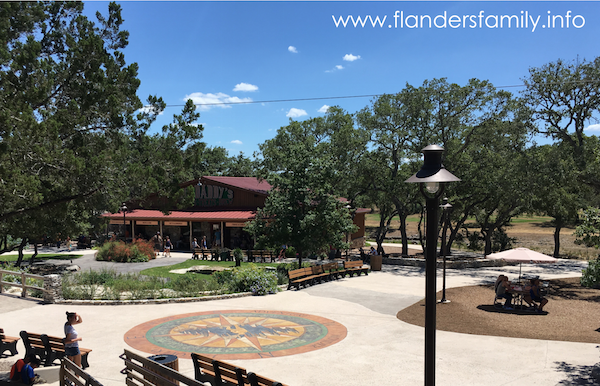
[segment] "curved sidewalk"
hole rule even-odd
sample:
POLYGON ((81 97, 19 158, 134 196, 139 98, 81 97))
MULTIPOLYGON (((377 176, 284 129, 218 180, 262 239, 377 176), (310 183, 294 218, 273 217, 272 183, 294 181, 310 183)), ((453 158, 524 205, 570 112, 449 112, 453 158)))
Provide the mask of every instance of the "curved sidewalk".
MULTIPOLYGON (((282 357, 229 361, 290 386, 351 385, 423 385, 424 332, 422 328, 399 321, 395 315, 399 310, 420 300, 424 295, 425 280, 423 270, 415 267, 384 266, 383 271, 321 284, 297 291, 286 291, 273 295, 180 304, 93 306, 42 305, 25 300, 10 298, 11 302, 28 302, 23 308, 2 311, 0 325, 8 335, 17 335, 21 329, 61 336, 66 311, 75 311, 82 315, 84 322, 77 328, 83 340, 80 346, 93 349, 89 357, 90 367, 87 371, 106 386, 124 385, 124 376, 118 372, 124 367, 118 356, 128 347, 124 334, 134 327, 151 320, 182 314, 223 310, 260 310, 298 312, 330 319, 345 326, 348 332, 342 341, 319 350, 282 357)), ((574 384, 578 373, 600 361, 597 344, 590 344, 480 336, 437 331, 437 385, 543 385, 574 384)), ((500 272, 516 277, 518 266, 491 269, 448 270, 447 285, 451 287, 488 283, 494 280, 500 272)), ((583 262, 566 261, 556 266, 527 266, 527 272, 549 278, 580 276, 583 262)), ((191 360, 179 359, 180 372, 193 377, 191 360)), ((57 367, 39 369, 40 373, 52 383, 57 375, 57 367)), ((0 294, 0 304, 9 297, 0 294)), ((23 346, 19 342, 18 348, 22 354, 23 346)), ((438 275, 438 289, 442 280, 438 275)), ((137 351, 142 355, 153 355, 137 351)))

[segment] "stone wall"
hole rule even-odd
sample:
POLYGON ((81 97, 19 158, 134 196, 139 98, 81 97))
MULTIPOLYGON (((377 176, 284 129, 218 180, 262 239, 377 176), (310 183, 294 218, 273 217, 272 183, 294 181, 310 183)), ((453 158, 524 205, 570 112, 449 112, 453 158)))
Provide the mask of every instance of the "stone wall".
POLYGON ((56 303, 62 299, 62 279, 61 275, 56 274, 44 275, 44 302, 50 304, 56 303))

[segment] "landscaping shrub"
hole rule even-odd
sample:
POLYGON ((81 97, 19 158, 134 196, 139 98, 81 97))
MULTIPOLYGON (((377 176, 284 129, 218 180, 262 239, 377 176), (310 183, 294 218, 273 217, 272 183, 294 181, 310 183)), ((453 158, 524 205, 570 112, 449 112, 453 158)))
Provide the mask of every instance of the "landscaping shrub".
POLYGON ((136 239, 130 244, 126 244, 122 241, 110 241, 103 244, 98 251, 96 258, 96 260, 103 261, 126 262, 145 262, 155 258, 155 253, 151 242, 140 239, 136 239))
POLYGON ((595 260, 591 260, 587 268, 582 270, 581 284, 586 287, 600 287, 600 257, 595 260))
POLYGON ((296 249, 292 246, 288 246, 285 252, 285 257, 288 258, 295 258, 296 256, 296 249))
POLYGON ((168 286, 173 290, 178 292, 180 296, 187 297, 192 297, 199 296, 203 292, 212 291, 216 291, 220 286, 213 277, 207 280, 203 278, 188 274, 189 275, 182 275, 170 281, 168 286))
POLYGON ((260 268, 253 264, 250 264, 244 267, 229 271, 224 271, 219 273, 215 273, 215 277, 218 282, 222 282, 232 292, 251 292, 255 295, 264 295, 280 291, 277 285, 278 281, 277 272, 274 270, 269 270, 260 268))

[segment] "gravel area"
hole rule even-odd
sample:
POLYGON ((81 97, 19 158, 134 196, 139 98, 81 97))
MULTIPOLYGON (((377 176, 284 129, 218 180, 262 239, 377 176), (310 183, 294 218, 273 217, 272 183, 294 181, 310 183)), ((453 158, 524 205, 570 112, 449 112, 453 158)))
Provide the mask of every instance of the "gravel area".
MULTIPOLYGON (((447 331, 470 334, 577 342, 600 343, 600 289, 583 288, 579 283, 579 278, 550 280, 546 296, 550 302, 544 307, 544 313, 516 310, 510 311, 493 307, 494 298, 493 285, 472 286, 446 289, 446 298, 452 302, 437 305, 437 329, 447 331)), ((424 300, 423 300, 397 313, 398 319, 415 325, 424 326, 424 300)), ((441 299, 440 291, 437 299, 441 299)))

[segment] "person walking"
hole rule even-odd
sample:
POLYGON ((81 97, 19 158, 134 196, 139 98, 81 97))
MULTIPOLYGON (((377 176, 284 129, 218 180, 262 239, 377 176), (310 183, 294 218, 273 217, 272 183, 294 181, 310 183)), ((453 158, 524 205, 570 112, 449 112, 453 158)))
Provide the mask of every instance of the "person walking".
POLYGON ((170 252, 172 247, 172 243, 169 236, 166 236, 165 244, 164 249, 165 251, 164 256, 168 257, 172 257, 171 256, 170 252))

